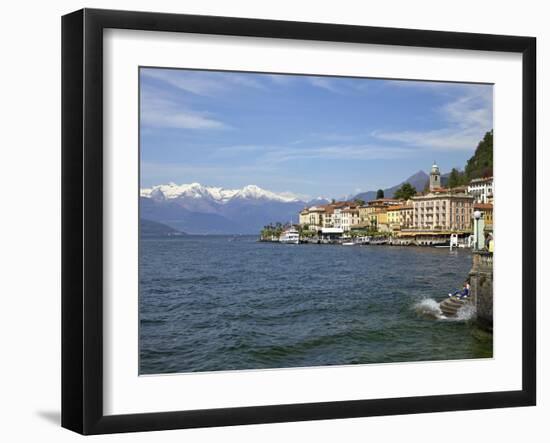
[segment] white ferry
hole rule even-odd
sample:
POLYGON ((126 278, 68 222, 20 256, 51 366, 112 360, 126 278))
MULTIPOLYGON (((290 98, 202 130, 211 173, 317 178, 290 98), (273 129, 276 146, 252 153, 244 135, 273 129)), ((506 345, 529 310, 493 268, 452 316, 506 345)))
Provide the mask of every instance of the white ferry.
POLYGON ((299 233, 297 229, 293 227, 290 227, 290 228, 286 230, 281 234, 279 238, 279 242, 283 243, 292 244, 298 244, 299 242, 299 233))

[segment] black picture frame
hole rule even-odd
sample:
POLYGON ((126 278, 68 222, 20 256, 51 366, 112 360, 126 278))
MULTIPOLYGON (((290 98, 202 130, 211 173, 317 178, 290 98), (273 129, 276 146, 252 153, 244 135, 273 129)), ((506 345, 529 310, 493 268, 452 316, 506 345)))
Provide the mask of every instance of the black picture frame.
POLYGON ((62 20, 62 426, 82 434, 95 434, 340 418, 525 406, 535 405, 536 397, 536 38, 526 37, 416 30, 207 16, 83 9, 64 16, 62 20), (508 52, 522 54, 523 77, 522 118, 523 254, 522 263, 522 390, 513 391, 313 403, 117 415, 103 415, 103 301, 102 297, 103 241, 103 183, 103 97, 103 30, 109 28, 308 40, 508 52))

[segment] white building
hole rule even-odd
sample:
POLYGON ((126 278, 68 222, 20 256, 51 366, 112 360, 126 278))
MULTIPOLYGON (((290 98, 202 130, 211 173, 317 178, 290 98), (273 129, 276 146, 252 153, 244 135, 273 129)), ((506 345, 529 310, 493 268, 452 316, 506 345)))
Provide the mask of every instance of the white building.
POLYGON ((484 204, 492 202, 493 196, 494 185, 493 184, 493 177, 483 178, 473 179, 468 186, 468 194, 473 196, 475 203, 482 203, 484 204))
POLYGON ((359 217, 359 213, 358 209, 353 208, 348 208, 341 211, 341 226, 344 232, 350 231, 354 226, 358 225, 360 220, 359 217))
POLYGON ((332 216, 332 227, 339 229, 343 229, 342 224, 342 209, 340 208, 335 208, 333 213, 332 216))

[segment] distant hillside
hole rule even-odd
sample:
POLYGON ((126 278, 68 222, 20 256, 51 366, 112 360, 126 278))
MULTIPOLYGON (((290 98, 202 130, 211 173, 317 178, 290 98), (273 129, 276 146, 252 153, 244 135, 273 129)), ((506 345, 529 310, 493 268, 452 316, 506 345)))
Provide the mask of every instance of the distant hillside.
POLYGON ((456 168, 453 168, 447 180, 447 183, 442 182, 452 188, 458 186, 466 185, 473 179, 484 177, 488 177, 493 175, 493 131, 491 130, 486 133, 483 138, 478 144, 473 156, 468 160, 463 171, 456 168))
POLYGON ((464 171, 468 179, 472 179, 477 178, 491 176, 493 175, 493 129, 485 134, 484 138, 480 141, 473 156, 468 160, 464 171))
MULTIPOLYGON (((425 171, 420 170, 402 182, 389 188, 384 189, 384 195, 387 199, 393 197, 395 191, 403 184, 408 182, 420 192, 424 189, 429 180, 429 176, 425 171)), ((355 196, 356 199, 361 199, 367 202, 376 198, 376 191, 370 191, 362 193, 355 196)))
POLYGON ((144 237, 154 237, 176 235, 181 235, 185 233, 183 233, 173 228, 162 223, 157 222, 146 219, 140 218, 140 235, 144 237))

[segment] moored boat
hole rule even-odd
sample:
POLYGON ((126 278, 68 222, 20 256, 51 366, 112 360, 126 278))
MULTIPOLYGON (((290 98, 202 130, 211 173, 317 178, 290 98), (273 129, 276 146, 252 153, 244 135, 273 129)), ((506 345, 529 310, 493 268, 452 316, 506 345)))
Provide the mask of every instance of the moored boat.
POLYGON ((281 234, 279 238, 279 242, 289 244, 298 244, 299 242, 299 233, 297 229, 293 227, 290 227, 290 228, 286 230, 281 234))

